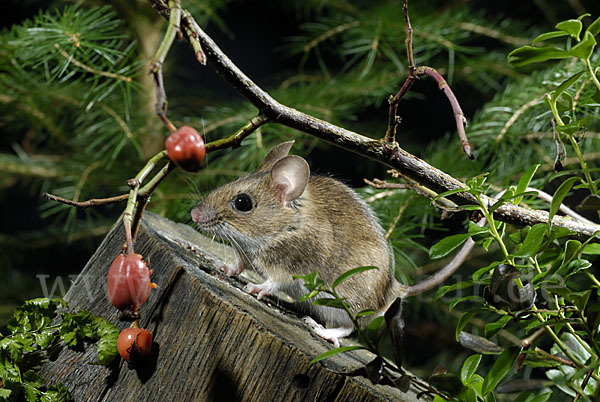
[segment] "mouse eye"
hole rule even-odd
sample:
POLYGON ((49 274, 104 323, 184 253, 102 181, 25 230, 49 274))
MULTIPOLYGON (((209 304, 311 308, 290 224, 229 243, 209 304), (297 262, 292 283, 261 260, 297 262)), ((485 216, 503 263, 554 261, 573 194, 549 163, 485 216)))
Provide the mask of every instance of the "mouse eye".
POLYGON ((253 207, 253 205, 252 198, 247 194, 243 193, 235 196, 232 201, 233 208, 237 210, 242 212, 246 212, 250 211, 253 207))

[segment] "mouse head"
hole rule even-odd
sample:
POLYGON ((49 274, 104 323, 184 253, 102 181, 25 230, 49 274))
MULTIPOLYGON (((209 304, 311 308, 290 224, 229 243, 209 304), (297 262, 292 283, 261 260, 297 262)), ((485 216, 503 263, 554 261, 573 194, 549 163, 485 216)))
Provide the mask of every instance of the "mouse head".
POLYGON ((242 245, 247 244, 259 247, 256 243, 266 241, 281 232, 291 225, 296 225, 299 219, 298 210, 309 179, 310 171, 307 163, 302 157, 287 155, 294 141, 289 141, 278 145, 268 154, 256 171, 233 182, 228 183, 212 192, 198 205, 191 211, 192 219, 198 224, 199 228, 235 241, 242 245))

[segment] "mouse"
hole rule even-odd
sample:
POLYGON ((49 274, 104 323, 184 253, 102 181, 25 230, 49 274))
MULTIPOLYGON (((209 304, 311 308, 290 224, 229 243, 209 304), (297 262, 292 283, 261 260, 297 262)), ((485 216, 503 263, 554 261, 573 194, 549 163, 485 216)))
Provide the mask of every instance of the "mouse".
MULTIPOLYGON (((302 157, 288 154, 295 141, 288 141, 275 146, 266 156, 259 167, 253 172, 213 190, 191 210, 191 216, 198 229, 229 242, 235 251, 237 263, 218 267, 228 276, 238 275, 246 268, 254 269, 266 280, 262 283, 249 283, 243 289, 260 299, 282 290, 296 300, 308 292, 301 279, 293 279, 293 275, 307 275, 317 269, 319 277, 329 285, 344 272, 357 267, 374 266, 378 267, 350 277, 336 288, 337 293, 346 300, 354 314, 367 309, 383 313, 396 298, 407 294, 409 287, 401 284, 394 277, 393 254, 378 220, 369 205, 352 189, 342 182, 329 176, 311 175, 309 165, 302 157)), ((315 334, 339 347, 339 339, 350 335, 356 329, 345 310, 313 304, 310 300, 298 304, 299 309, 308 315, 303 319, 315 334)))

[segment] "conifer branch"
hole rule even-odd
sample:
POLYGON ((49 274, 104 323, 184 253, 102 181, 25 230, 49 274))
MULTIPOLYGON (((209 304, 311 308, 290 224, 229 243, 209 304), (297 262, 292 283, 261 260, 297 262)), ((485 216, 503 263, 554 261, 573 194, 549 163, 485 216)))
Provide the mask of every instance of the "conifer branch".
POLYGON ((132 82, 132 78, 118 74, 110 72, 102 71, 95 69, 79 61, 72 55, 67 52, 57 43, 55 43, 54 46, 61 55, 71 63, 84 70, 93 74, 116 79, 121 80, 128 83, 132 82))
MULTIPOLYGON (((243 73, 222 51, 215 43, 199 26, 191 17, 182 23, 192 23, 191 29, 197 33, 199 41, 206 55, 207 63, 214 68, 217 73, 260 111, 270 122, 277 123, 299 130, 345 149, 375 160, 397 170, 414 181, 438 193, 463 188, 465 184, 400 148, 397 143, 389 143, 364 136, 301 112, 278 102, 243 73)), ((547 211, 532 210, 507 203, 496 209, 493 215, 499 220, 520 225, 532 225, 538 223, 547 223, 549 215, 547 211)), ((552 225, 566 228, 582 236, 591 236, 600 229, 600 225, 584 223, 554 215, 552 225)), ((462 192, 449 197, 459 205, 478 205, 477 200, 470 194, 462 192)), ((169 19, 169 8, 163 0, 148 0, 153 8, 165 18, 169 19)), ((484 196, 483 201, 490 206, 495 202, 492 198, 484 196)))

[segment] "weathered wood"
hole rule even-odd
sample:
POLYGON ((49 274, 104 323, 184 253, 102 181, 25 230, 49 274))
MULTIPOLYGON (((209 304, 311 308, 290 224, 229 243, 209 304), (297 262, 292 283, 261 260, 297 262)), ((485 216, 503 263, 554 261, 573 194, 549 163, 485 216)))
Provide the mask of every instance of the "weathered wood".
MULTIPOLYGON (((151 292, 149 299, 142 307, 140 325, 150 330, 154 338, 154 360, 142 369, 132 370, 120 361, 109 368, 88 364, 96 361, 96 349, 93 345, 82 350, 63 349, 55 360, 45 363, 40 373, 50 383, 63 382, 77 401, 176 401, 199 400, 250 401, 294 400, 369 401, 380 400, 417 401, 415 391, 404 393, 390 386, 374 385, 362 377, 342 374, 363 366, 370 358, 360 354, 342 354, 308 368, 308 361, 332 347, 313 336, 295 313, 273 304, 259 301, 241 290, 242 284, 236 279, 227 278, 212 269, 218 259, 198 249, 208 247, 206 239, 188 226, 174 223, 147 212, 142 222, 135 250, 150 261, 150 268, 154 270, 152 280, 160 286, 151 292)), ((122 328, 130 324, 118 320, 118 313, 107 299, 106 276, 111 262, 121 249, 124 239, 122 225, 116 224, 65 296, 72 310, 82 308, 108 319, 122 328)), ((217 252, 226 248, 218 245, 217 252)))

